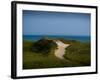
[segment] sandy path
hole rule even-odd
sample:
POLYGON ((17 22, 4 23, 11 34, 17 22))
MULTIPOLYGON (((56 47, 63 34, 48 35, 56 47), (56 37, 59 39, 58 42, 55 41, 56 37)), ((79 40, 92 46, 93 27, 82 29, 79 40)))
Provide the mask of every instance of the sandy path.
POLYGON ((65 54, 65 48, 69 46, 71 44, 64 44, 63 42, 59 41, 54 41, 57 43, 58 47, 58 48, 55 52, 55 56, 61 59, 64 59, 63 55, 65 54))

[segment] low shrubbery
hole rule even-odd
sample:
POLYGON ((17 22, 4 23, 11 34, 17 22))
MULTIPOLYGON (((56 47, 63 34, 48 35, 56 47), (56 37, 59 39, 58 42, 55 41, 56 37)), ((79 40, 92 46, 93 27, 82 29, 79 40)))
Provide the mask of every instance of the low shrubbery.
POLYGON ((57 48, 57 44, 52 40, 44 39, 40 39, 40 40, 32 44, 31 49, 33 52, 44 54, 46 55, 47 54, 51 52, 49 51, 55 50, 57 48))

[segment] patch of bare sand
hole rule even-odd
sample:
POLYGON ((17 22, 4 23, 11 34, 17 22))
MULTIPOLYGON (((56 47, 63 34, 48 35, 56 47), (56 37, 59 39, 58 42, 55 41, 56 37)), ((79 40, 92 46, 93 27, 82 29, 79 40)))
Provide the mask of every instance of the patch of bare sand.
POLYGON ((60 41, 55 41, 58 46, 58 48, 55 52, 55 56, 59 58, 60 59, 64 59, 63 55, 65 54, 65 48, 69 46, 71 44, 66 44, 60 41))

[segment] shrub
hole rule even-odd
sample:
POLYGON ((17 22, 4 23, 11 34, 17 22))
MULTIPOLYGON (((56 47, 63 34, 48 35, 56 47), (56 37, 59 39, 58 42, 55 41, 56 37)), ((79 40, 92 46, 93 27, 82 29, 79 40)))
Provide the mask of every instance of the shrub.
POLYGON ((41 39, 39 40, 32 45, 31 50, 37 53, 46 54, 50 53, 50 51, 56 49, 57 48, 57 44, 54 42, 52 41, 54 40, 45 39, 41 39))

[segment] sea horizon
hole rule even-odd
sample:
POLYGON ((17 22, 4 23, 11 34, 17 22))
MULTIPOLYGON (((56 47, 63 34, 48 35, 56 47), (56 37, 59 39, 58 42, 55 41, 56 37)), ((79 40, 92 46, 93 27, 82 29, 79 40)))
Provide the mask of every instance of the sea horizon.
POLYGON ((23 35, 23 40, 28 41, 36 41, 46 37, 49 38, 62 38, 68 40, 75 40, 85 42, 90 41, 90 36, 85 36, 81 35, 83 36, 79 35, 23 35))

